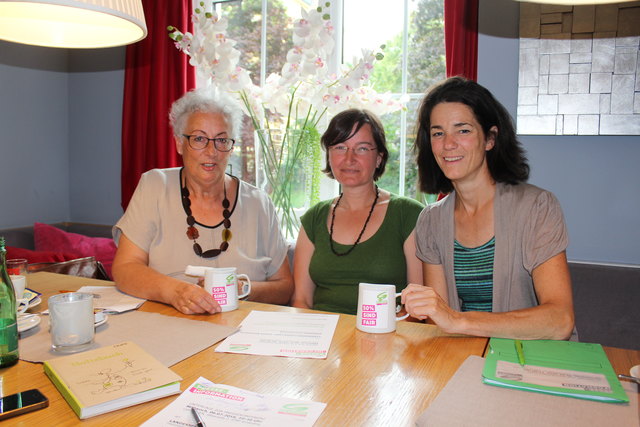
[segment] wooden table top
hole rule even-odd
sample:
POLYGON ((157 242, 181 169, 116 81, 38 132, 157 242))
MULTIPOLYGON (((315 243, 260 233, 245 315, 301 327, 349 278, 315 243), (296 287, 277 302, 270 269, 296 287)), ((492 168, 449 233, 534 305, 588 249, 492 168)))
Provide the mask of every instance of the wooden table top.
MULTIPOLYGON (((170 367, 183 378, 181 391, 201 376, 218 383, 231 385, 253 391, 327 403, 326 407, 318 421, 318 426, 337 425, 411 426, 444 386, 460 365, 470 355, 482 355, 488 342, 486 338, 445 335, 435 326, 401 321, 395 334, 365 334, 355 328, 355 316, 341 314, 327 359, 305 359, 220 353, 214 351, 216 344, 170 367)), ((39 388, 50 400, 50 407, 4 421, 8 425, 79 425, 139 425, 173 401, 177 395, 164 398, 80 421, 43 371, 42 365, 20 360, 18 364, 0 371, 2 377, 0 393, 6 395, 32 388, 39 388)), ((169 306, 147 301, 139 310, 233 326, 237 326, 251 310, 302 312, 314 312, 309 310, 243 301, 238 310, 212 315, 185 316, 169 306)), ((40 272, 28 275, 28 287, 43 293, 43 303, 31 311, 40 311, 46 309, 46 299, 60 290, 75 290, 84 285, 107 285, 111 282, 40 272)), ((640 363, 640 351, 605 348, 617 373, 628 373, 630 367, 640 363)))

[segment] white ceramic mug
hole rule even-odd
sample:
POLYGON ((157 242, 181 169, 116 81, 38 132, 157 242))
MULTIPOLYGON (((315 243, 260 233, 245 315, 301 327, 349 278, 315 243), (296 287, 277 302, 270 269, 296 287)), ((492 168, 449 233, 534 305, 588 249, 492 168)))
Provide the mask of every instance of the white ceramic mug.
POLYGON ((53 350, 62 353, 72 353, 82 351, 88 349, 94 343, 95 329, 95 317, 93 307, 93 295, 88 293, 70 292, 55 295, 50 297, 48 301, 51 341, 53 350))
POLYGON ((29 307, 29 301, 27 298, 23 298, 25 287, 26 289, 26 277, 23 275, 10 275, 10 278, 13 285, 16 297, 16 305, 17 313, 20 314, 24 313, 29 307))
POLYGON ((205 272, 204 289, 211 294, 221 307, 223 312, 231 311, 238 308, 238 300, 249 295, 251 288, 251 283, 249 277, 245 274, 237 274, 235 266, 226 268, 207 268, 205 272), (243 284, 242 294, 238 295, 238 278, 243 278, 247 281, 243 284))
POLYGON ((400 307, 396 308, 396 299, 402 293, 396 293, 396 289, 395 285, 387 284, 380 284, 360 283, 359 286, 356 327, 363 332, 374 333, 386 333, 396 331, 396 322, 407 318, 408 314, 396 318, 396 314, 400 311, 400 307))

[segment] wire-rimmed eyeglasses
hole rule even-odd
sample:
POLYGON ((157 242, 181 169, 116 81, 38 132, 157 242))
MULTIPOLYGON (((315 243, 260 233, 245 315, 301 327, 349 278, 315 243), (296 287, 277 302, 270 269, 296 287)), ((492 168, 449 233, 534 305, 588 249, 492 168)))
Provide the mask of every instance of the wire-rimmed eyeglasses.
POLYGON ((202 150, 208 146, 209 142, 213 142, 215 148, 219 151, 223 152, 227 152, 232 150, 235 143, 235 140, 231 138, 209 138, 205 136, 201 135, 191 135, 183 134, 184 137, 187 138, 188 143, 191 148, 197 150, 202 150))
POLYGON ((335 145, 329 147, 329 151, 334 154, 343 156, 347 154, 350 149, 353 153, 358 156, 365 156, 372 152, 377 150, 378 148, 365 145, 361 145, 356 147, 351 148, 345 145, 335 145))

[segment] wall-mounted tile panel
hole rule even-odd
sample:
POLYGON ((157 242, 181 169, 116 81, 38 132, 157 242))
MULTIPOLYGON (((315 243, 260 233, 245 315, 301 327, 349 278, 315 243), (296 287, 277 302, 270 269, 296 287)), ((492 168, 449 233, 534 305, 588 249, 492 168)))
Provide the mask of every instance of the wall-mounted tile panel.
POLYGON ((640 135, 640 1, 630 3, 610 4, 599 6, 553 6, 528 3, 520 3, 520 51, 517 126, 519 134, 588 135, 640 135))

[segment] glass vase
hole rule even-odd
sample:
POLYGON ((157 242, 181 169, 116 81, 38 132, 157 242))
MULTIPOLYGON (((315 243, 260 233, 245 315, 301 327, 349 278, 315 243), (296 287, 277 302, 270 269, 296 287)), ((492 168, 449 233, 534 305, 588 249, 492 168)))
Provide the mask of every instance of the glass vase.
POLYGON ((300 225, 299 217, 312 205, 319 201, 319 188, 321 151, 317 132, 313 129, 291 129, 269 128, 257 130, 257 137, 257 185, 270 196, 276 208, 282 230, 288 240, 296 240, 300 225))

